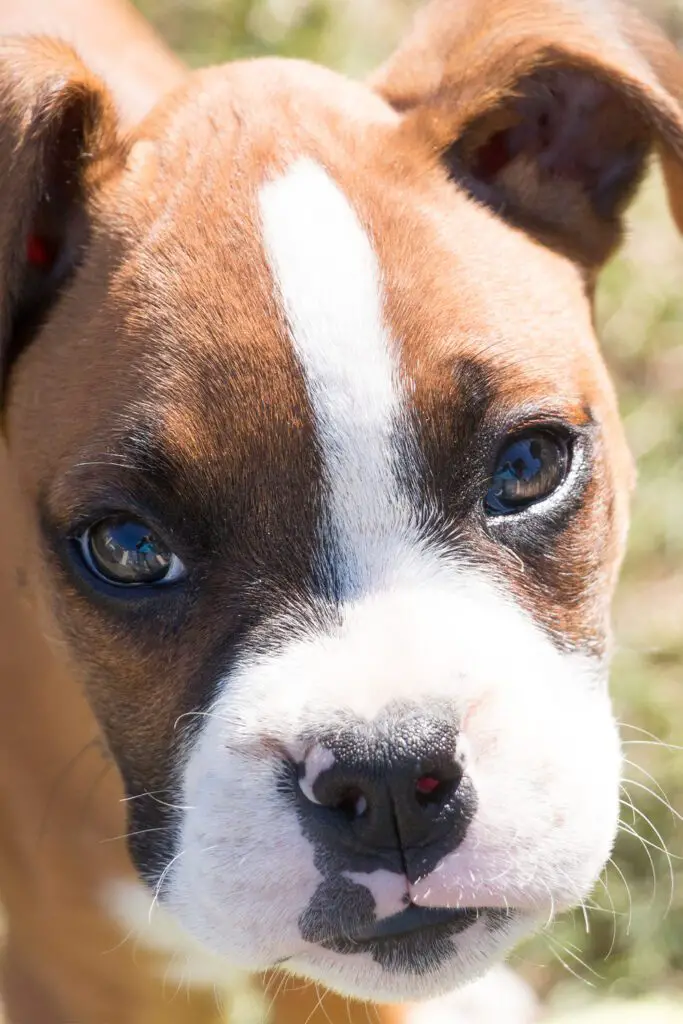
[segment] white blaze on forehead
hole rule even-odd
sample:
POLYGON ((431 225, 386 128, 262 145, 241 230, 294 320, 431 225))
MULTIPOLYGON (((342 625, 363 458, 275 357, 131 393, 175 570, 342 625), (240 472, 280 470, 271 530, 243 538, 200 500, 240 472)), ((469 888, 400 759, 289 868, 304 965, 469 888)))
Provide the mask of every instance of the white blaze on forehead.
POLYGON ((322 453, 329 492, 327 527, 336 542, 346 584, 367 581, 390 562, 396 534, 404 533, 407 519, 392 465, 392 432, 400 417, 402 402, 397 354, 383 322, 381 272, 371 242, 349 200, 321 166, 304 159, 261 189, 260 202, 265 247, 291 332, 291 339, 305 376, 322 453))

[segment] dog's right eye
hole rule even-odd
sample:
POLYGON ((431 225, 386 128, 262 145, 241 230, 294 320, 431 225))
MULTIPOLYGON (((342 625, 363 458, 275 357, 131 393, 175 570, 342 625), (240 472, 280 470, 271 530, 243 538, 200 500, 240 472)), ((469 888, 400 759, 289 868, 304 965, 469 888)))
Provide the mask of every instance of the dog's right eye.
POLYGON ((485 509, 490 516, 510 515, 524 510, 548 497, 561 486, 568 474, 570 465, 570 449, 566 439, 548 431, 536 431, 523 436, 508 440, 499 453, 485 501, 485 509))
POLYGON ((182 579, 186 571, 182 562, 150 527, 142 521, 125 515, 104 518, 86 529, 79 537, 80 549, 84 561, 93 574, 111 584, 119 586, 144 586, 168 584, 182 579))

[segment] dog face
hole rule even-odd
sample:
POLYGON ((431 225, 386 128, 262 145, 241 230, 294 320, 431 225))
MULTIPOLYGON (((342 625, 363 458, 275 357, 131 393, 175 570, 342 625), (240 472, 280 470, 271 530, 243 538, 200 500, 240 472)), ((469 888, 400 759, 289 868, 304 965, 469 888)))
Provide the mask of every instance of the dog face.
POLYGON ((609 855, 618 817, 619 747, 606 689, 609 602, 625 538, 631 469, 610 386, 594 341, 590 301, 595 270, 617 240, 619 217, 655 137, 664 142, 672 182, 680 130, 673 102, 641 56, 614 42, 623 65, 590 67, 589 32, 551 61, 535 35, 505 62, 487 34, 486 19, 445 32, 439 2, 370 90, 308 65, 268 61, 197 73, 124 144, 118 140, 101 86, 64 54, 32 42, 5 51, 5 94, 15 97, 7 121, 15 158, 1 167, 18 200, 4 227, 6 426, 10 451, 25 494, 32 578, 52 634, 59 634, 85 687, 131 796, 131 853, 142 875, 189 933, 233 965, 255 971, 278 965, 349 994, 387 1001, 433 996, 472 976, 525 932, 586 896, 609 855), (18 101, 37 56, 51 66, 35 102, 50 103, 38 141, 18 101), (470 80, 455 81, 451 69, 464 55, 468 41, 470 80))

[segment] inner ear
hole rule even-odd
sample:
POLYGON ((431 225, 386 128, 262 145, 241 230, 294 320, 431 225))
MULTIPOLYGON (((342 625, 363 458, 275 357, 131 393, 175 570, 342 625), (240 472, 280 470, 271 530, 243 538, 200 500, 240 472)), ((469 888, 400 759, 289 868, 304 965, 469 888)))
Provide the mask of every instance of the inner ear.
POLYGON ((536 228, 548 242, 548 234, 591 261, 600 261, 619 240, 621 217, 644 173, 652 141, 646 122, 612 83, 580 70, 549 68, 526 77, 509 98, 472 121, 442 157, 451 174, 465 183, 478 198, 525 228, 536 228))
MULTIPOLYGON (((85 171, 90 155, 87 148, 88 114, 83 108, 84 98, 77 95, 63 108, 52 127, 44 147, 45 157, 34 200, 21 227, 17 247, 17 259, 24 262, 23 273, 19 273, 15 283, 10 335, 12 348, 25 344, 28 335, 39 325, 57 295, 60 288, 77 267, 87 242, 88 228, 85 206, 85 171)), ((5 357, 10 360, 15 353, 8 350, 5 357)))
POLYGON ((119 139, 115 109, 109 92, 96 76, 92 75, 67 45, 45 37, 22 37, 0 40, 0 193, 3 199, 0 214, 0 400, 7 392, 9 371, 61 295, 66 282, 80 264, 86 249, 95 196, 108 178, 124 163, 125 146, 119 139))

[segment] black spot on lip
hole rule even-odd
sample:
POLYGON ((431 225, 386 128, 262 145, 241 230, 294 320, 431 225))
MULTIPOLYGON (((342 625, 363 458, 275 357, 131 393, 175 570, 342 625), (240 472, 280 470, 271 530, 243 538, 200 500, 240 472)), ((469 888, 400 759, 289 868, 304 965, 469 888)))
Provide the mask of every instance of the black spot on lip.
MULTIPOLYGON (((456 936, 464 932, 482 918, 488 926, 491 913, 504 915, 508 921, 513 917, 513 911, 490 911, 484 908, 464 908, 453 910, 411 907, 406 910, 356 932, 355 937, 339 936, 326 938, 319 943, 324 948, 345 955, 368 953, 376 963, 389 973, 427 975, 438 970, 456 955, 456 936)), ((498 915, 497 926, 502 928, 503 922, 498 915)))
POLYGON ((371 943, 385 939, 398 940, 407 935, 419 931, 438 929, 447 931, 449 935, 458 933, 476 921, 481 911, 469 908, 448 909, 442 908, 426 908, 410 905, 407 909, 389 917, 375 922, 355 935, 352 941, 358 944, 371 943))
POLYGON ((434 910, 426 911, 421 908, 412 907, 383 921, 374 923, 371 937, 358 936, 354 938, 341 937, 321 944, 326 948, 342 954, 368 954, 385 972, 405 975, 422 976, 438 971, 456 955, 455 937, 473 925, 483 911, 465 909, 454 911, 434 910))

